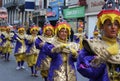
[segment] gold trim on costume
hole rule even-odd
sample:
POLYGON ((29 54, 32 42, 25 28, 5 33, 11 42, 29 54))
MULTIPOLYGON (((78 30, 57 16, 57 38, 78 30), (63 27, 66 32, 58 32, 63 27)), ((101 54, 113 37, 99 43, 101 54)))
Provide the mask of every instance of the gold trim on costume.
POLYGON ((75 70, 71 68, 71 66, 67 63, 62 63, 64 64, 60 66, 59 70, 55 70, 54 72, 54 76, 52 77, 54 77, 54 81, 76 81, 75 70))
MULTIPOLYGON (((99 40, 89 39, 91 40, 87 39, 86 40, 85 39, 83 43, 85 44, 83 44, 86 49, 92 53, 93 53, 100 56, 102 59, 110 63, 115 64, 120 64, 120 52, 116 53, 118 54, 113 55, 109 54, 109 53, 106 49, 110 46, 106 44, 106 41, 101 40, 97 39, 99 40)), ((116 44, 120 45, 118 43, 116 44)), ((120 50, 119 49, 119 51, 120 51, 120 50)), ((120 46, 119 46, 119 47, 120 47, 120 46)))
POLYGON ((46 59, 42 60, 41 67, 40 65, 40 70, 49 70, 50 66, 51 58, 47 56, 46 59))

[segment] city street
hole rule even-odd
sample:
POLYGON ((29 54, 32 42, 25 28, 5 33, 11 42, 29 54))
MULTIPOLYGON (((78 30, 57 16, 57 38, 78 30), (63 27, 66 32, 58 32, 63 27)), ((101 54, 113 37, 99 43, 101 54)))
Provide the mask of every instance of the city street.
POLYGON ((0 0, 0 81, 44 81, 48 80, 61 81, 110 81, 120 81, 120 48, 119 50, 120 44, 120 0, 0 0), (2 58, 1 50, 6 56, 2 58), (39 51, 39 55, 40 54, 37 61, 37 55, 39 51), (40 69, 37 73, 36 69, 38 70, 40 66, 40 69), (9 55, 10 51, 13 53, 9 55), (78 67, 79 73, 77 70, 78 67), (77 68, 76 66, 77 63, 77 68))
POLYGON ((0 59, 0 81, 43 81, 41 77, 42 76, 36 77, 31 77, 30 74, 30 70, 27 66, 25 63, 25 65, 26 69, 24 70, 16 70, 16 64, 15 59, 13 55, 10 56, 10 61, 8 62, 6 62, 2 59, 0 59))
MULTIPOLYGON (((39 75, 39 71, 38 73, 39 77, 31 77, 30 74, 30 70, 27 66, 25 62, 25 65, 26 69, 24 70, 16 70, 16 64, 15 59, 13 55, 14 54, 11 54, 10 59, 10 61, 9 62, 3 61, 5 60, 0 58, 0 81, 44 81, 43 78, 39 75)), ((83 77, 78 73, 77 72, 78 80, 76 81, 87 81, 89 80, 83 77)))

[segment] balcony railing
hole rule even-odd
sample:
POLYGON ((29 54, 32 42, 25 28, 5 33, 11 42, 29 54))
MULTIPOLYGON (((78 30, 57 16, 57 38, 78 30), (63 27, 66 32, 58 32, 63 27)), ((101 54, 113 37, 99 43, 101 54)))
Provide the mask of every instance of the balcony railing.
POLYGON ((4 3, 4 7, 8 8, 11 7, 16 6, 20 6, 25 4, 25 0, 13 0, 9 2, 5 4, 4 3))

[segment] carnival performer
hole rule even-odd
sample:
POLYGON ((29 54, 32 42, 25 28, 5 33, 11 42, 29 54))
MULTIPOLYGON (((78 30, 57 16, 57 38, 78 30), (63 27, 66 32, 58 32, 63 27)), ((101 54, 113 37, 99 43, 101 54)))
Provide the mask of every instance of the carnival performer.
POLYGON ((11 34, 10 26, 7 26, 6 29, 5 33, 3 33, 1 34, 1 38, 2 38, 4 42, 3 46, 4 48, 5 49, 1 49, 5 51, 3 52, 5 55, 5 61, 9 61, 10 54, 12 53, 13 45, 13 38, 14 34, 12 32, 11 34))
POLYGON ((16 59, 17 65, 16 70, 24 69, 25 68, 24 65, 25 57, 26 47, 25 40, 27 36, 25 32, 25 28, 21 25, 20 27, 19 25, 17 32, 18 30, 18 33, 14 33, 14 40, 16 40, 15 50, 14 51, 14 55, 16 59))
POLYGON ((76 61, 77 55, 77 51, 75 50, 79 49, 79 48, 76 43, 68 42, 68 38, 70 34, 70 29, 71 29, 69 24, 64 20, 62 18, 60 19, 59 20, 56 26, 55 31, 56 39, 55 37, 52 43, 46 42, 48 43, 45 43, 43 47, 48 56, 51 57, 51 62, 49 71, 47 80, 50 81, 76 81, 76 76, 74 62, 76 61))
POLYGON ((98 30, 94 30, 93 33, 93 37, 90 37, 90 39, 100 39, 99 32, 98 30))
POLYGON ((42 76, 45 80, 46 81, 47 81, 48 73, 50 65, 51 59, 44 51, 45 50, 41 47, 43 46, 39 44, 41 43, 42 45, 42 42, 49 42, 49 43, 53 42, 54 36, 54 28, 47 19, 47 17, 43 28, 43 33, 41 37, 40 35, 37 39, 35 45, 36 43, 36 48, 40 50, 40 52, 37 60, 36 67, 39 71, 40 69, 40 72, 42 76))
MULTIPOLYGON (((6 8, 4 7, 0 7, 0 27, 1 31, 0 29, 1 32, 0 33, 3 33, 5 31, 5 27, 4 23, 7 19, 8 17, 8 13, 6 8)), ((4 41, 2 40, 4 39, 1 39, 0 46, 0 56, 3 57, 4 57, 3 51, 4 52, 3 50, 4 50, 3 46, 4 41), (2 49, 2 48, 3 48, 3 49, 2 49)))
POLYGON ((84 48, 83 47, 82 42, 84 38, 88 38, 85 36, 85 32, 83 32, 83 26, 79 26, 81 27, 78 27, 78 33, 75 33, 74 36, 73 40, 74 38, 74 42, 81 44, 80 45, 80 49, 84 48))
POLYGON ((98 28, 101 32, 101 40, 95 40, 97 41, 86 39, 88 40, 83 40, 84 49, 81 50, 79 56, 78 55, 77 65, 77 69, 81 75, 82 74, 85 77, 89 78, 90 81, 120 81, 120 45, 118 41, 117 40, 117 35, 119 31, 120 33, 120 12, 117 10, 113 10, 115 9, 119 9, 114 6, 118 4, 118 3, 113 1, 113 0, 107 0, 106 4, 106 8, 99 13, 98 16, 97 26, 98 28), (114 2, 109 3, 107 3, 111 1, 112 1, 114 2))
POLYGON ((3 57, 4 59, 5 53, 5 49, 4 51, 5 47, 3 46, 5 42, 4 36, 3 38, 3 33, 4 35, 6 31, 6 27, 5 26, 1 26, 1 44, 0 42, 1 50, 1 54, 0 54, 2 59, 3 57))
POLYGON ((37 77, 38 75, 37 76, 37 71, 35 67, 36 62, 38 57, 39 50, 37 48, 36 50, 35 44, 36 38, 37 40, 37 35, 39 30, 38 26, 32 25, 30 28, 30 34, 26 39, 26 47, 27 45, 26 54, 26 58, 27 64, 31 69, 31 76, 33 76, 37 77))

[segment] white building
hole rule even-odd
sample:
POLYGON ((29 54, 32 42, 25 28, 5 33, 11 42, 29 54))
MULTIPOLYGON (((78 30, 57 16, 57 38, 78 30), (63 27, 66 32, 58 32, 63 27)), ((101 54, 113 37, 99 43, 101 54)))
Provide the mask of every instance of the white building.
POLYGON ((2 0, 3 4, 2 5, 7 8, 8 12, 8 22, 11 24, 16 24, 20 22, 21 23, 24 25, 28 25, 29 23, 30 14, 37 11, 42 11, 40 10, 46 8, 47 4, 48 4, 47 1, 48 0, 2 0))

